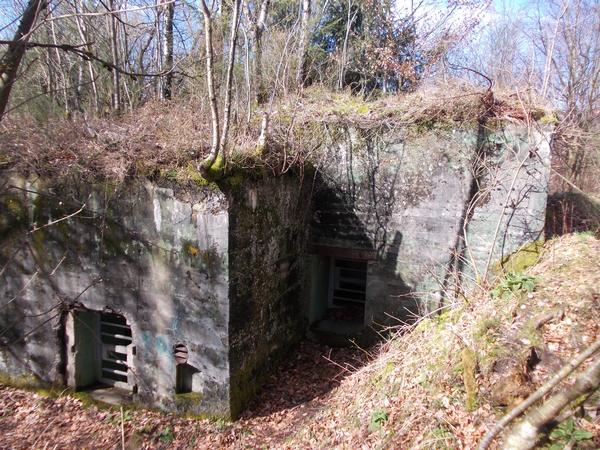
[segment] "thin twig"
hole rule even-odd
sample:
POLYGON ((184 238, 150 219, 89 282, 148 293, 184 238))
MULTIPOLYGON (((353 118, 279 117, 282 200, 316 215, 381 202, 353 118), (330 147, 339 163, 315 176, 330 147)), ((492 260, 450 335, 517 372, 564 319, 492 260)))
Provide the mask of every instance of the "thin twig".
POLYGON ((41 229, 46 227, 51 226, 62 221, 70 218, 80 213, 84 210, 86 206, 85 202, 79 210, 75 211, 75 212, 56 220, 48 222, 48 223, 39 227, 35 227, 27 233, 31 234, 41 229))
POLYGON ((121 419, 121 444, 122 450, 125 450, 125 441, 124 422, 124 417, 123 406, 120 407, 121 419))

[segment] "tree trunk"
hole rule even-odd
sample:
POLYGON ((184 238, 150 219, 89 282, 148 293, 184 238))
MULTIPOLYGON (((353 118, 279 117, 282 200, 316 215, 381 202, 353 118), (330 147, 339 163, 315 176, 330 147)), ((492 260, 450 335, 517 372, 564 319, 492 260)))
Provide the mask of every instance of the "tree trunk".
POLYGON ((210 169, 213 165, 218 157, 220 144, 220 132, 218 108, 214 82, 214 70, 213 61, 214 55, 212 29, 212 18, 211 13, 206 4, 205 0, 200 0, 200 4, 204 19, 205 42, 206 54, 207 83, 211 113, 211 121, 212 127, 211 131, 212 137, 211 149, 210 153, 201 165, 201 170, 210 169))
MULTIPOLYGON (((88 43, 88 36, 87 29, 84 18, 79 15, 79 11, 83 12, 84 8, 83 0, 76 0, 74 3, 75 17, 79 34, 82 41, 82 43, 88 43)), ((90 79, 93 97, 94 109, 96 114, 100 113, 100 103, 94 67, 91 61, 87 61, 87 67, 90 79)), ((92 52, 92 45, 87 45, 85 50, 92 52)))
POLYGON ((170 99, 172 96, 173 72, 173 66, 174 62, 173 55, 173 35, 174 25, 175 3, 171 2, 166 5, 166 11, 164 22, 163 60, 163 64, 162 71, 169 71, 164 77, 162 89, 162 99, 170 99))
POLYGON ((266 22, 270 0, 262 0, 258 17, 255 17, 251 10, 247 2, 245 3, 246 9, 246 16, 250 23, 254 47, 253 70, 253 77, 255 81, 256 91, 256 100, 259 105, 265 104, 268 99, 268 94, 264 85, 262 61, 262 38, 266 23, 266 22))
POLYGON ((226 82, 223 121, 223 126, 220 144, 222 152, 222 156, 225 157, 225 150, 229 128, 231 109, 231 97, 232 87, 233 71, 235 59, 235 55, 239 22, 241 0, 234 0, 233 15, 231 21, 231 32, 229 42, 230 51, 229 55, 226 82))
POLYGON ((19 66, 25 51, 30 32, 35 24, 40 12, 46 8, 46 2, 43 0, 30 0, 22 16, 21 21, 13 39, 9 45, 7 50, 0 60, 0 122, 4 116, 12 88, 14 84, 19 66))
POLYGON ((353 4, 352 0, 348 0, 348 9, 346 29, 342 52, 340 64, 338 83, 338 89, 342 89, 344 85, 345 70, 348 50, 348 42, 352 25, 357 14, 358 8, 352 16, 351 15, 352 4, 353 4))
MULTIPOLYGON (((60 74, 60 78, 62 86, 61 90, 63 95, 63 104, 65 116, 68 117, 71 115, 70 109, 67 76, 65 73, 65 64, 58 48, 53 49, 55 56, 55 60, 57 68, 58 73, 60 74)), ((50 25, 51 42, 56 46, 58 46, 58 42, 56 32, 54 21, 52 20, 52 11, 49 15, 50 19, 50 25)))
POLYGON ((303 0, 302 3, 301 32, 299 47, 299 59, 296 76, 296 81, 299 89, 303 89, 306 85, 308 72, 308 56, 307 52, 310 34, 309 31, 309 27, 311 12, 311 0, 303 0))
POLYGON ((82 92, 84 72, 83 66, 83 62, 80 61, 77 67, 77 79, 75 89, 75 107, 77 112, 80 113, 84 111, 82 97, 83 99, 83 92, 82 92))
MULTIPOLYGON (((162 26, 162 16, 163 12, 161 6, 161 0, 156 0, 155 5, 155 10, 154 33, 156 36, 156 42, 154 48, 154 66, 158 72, 163 67, 162 54, 163 39, 162 26)), ((156 98, 162 99, 163 93, 164 77, 155 77, 153 81, 154 89, 156 98)))
MULTIPOLYGON (((119 66, 119 53, 118 46, 117 23, 114 0, 109 0, 109 8, 111 13, 107 20, 108 20, 110 38, 112 62, 115 66, 119 66)), ((112 109, 117 112, 121 107, 121 98, 120 73, 116 70, 112 70, 113 91, 112 94, 112 109)))
POLYGON ((561 382, 588 359, 600 350, 600 339, 598 339, 578 355, 569 361, 549 380, 526 399, 510 411, 496 423, 494 427, 485 435, 478 446, 478 450, 486 450, 491 444, 494 439, 506 426, 534 404, 542 399, 561 382))
POLYGON ((267 102, 268 96, 264 85, 264 81, 262 73, 262 31, 255 30, 254 37, 254 42, 255 52, 253 62, 253 78, 255 79, 256 89, 256 100, 259 105, 265 104, 267 102))
POLYGON ((535 447, 538 441, 538 437, 541 429, 557 417, 561 410, 579 397, 590 393, 597 389, 600 384, 600 358, 597 358, 587 370, 582 374, 578 376, 574 384, 568 388, 562 390, 543 403, 542 405, 528 413, 523 420, 514 427, 509 434, 502 449, 509 450, 515 449, 524 450, 531 449, 535 447))
POLYGON ((251 117, 251 91, 250 68, 250 46, 248 34, 244 26, 242 30, 244 34, 244 46, 245 50, 244 67, 244 71, 246 87, 246 124, 249 125, 251 117))

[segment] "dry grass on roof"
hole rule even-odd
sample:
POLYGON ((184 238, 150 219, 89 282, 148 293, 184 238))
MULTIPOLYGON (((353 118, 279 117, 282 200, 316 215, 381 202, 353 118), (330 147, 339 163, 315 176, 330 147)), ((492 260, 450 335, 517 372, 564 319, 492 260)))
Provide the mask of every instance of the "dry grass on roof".
MULTIPOLYGON (((178 100, 170 102, 153 101, 120 116, 97 118, 52 119, 42 124, 28 117, 10 117, 0 122, 0 168, 55 177, 74 175, 82 179, 100 179, 121 180, 130 175, 149 175, 158 171, 175 173, 202 159, 208 152, 211 139, 210 113, 207 102, 178 100)), ((262 109, 271 112, 270 138, 272 147, 291 151, 301 163, 324 141, 322 124, 331 124, 371 128, 442 122, 471 126, 484 116, 515 120, 530 120, 543 114, 545 110, 536 106, 534 100, 521 93, 494 93, 493 99, 484 89, 455 81, 448 83, 425 86, 414 92, 368 98, 348 92, 330 92, 319 86, 313 86, 300 95, 290 95, 262 109)), ((234 112, 228 147, 230 153, 254 155, 262 117, 261 110, 256 111, 249 125, 245 123, 244 105, 239 105, 238 114, 234 112)))
POLYGON ((42 125, 29 118, 9 118, 0 124, 1 145, 0 150, 0 168, 12 168, 22 172, 59 177, 69 174, 74 174, 83 179, 101 179, 122 180, 129 174, 148 171, 155 167, 180 166, 191 159, 203 157, 207 152, 210 141, 209 125, 199 105, 181 102, 169 104, 152 102, 119 117, 60 119, 52 119, 42 125))
POLYGON ((472 125, 483 117, 517 121, 534 121, 551 112, 549 105, 542 101, 531 91, 488 91, 484 88, 456 80, 445 82, 438 82, 423 86, 413 92, 367 97, 351 94, 349 90, 342 92, 331 92, 319 86, 308 88, 302 96, 288 98, 275 107, 276 113, 284 118, 291 117, 301 123, 311 122, 338 123, 367 128, 389 125, 408 125, 426 122, 452 122, 458 124, 472 125))

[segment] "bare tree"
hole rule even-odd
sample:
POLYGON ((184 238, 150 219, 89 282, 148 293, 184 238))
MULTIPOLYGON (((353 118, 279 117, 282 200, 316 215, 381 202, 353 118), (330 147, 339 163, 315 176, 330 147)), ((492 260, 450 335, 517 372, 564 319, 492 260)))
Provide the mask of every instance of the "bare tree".
POLYGON ((301 32, 299 46, 299 60, 296 75, 296 82, 300 90, 306 86, 308 71, 308 46, 310 35, 311 5, 311 0, 302 0, 301 32))
POLYGON ((173 36, 174 26, 175 2, 170 2, 165 5, 164 31, 163 46, 163 64, 162 71, 166 73, 162 89, 162 98, 166 99, 170 99, 172 95, 173 75, 173 65, 174 61, 173 54, 173 36))
POLYGON ((212 14, 207 5, 205 0, 200 0, 200 4, 204 20, 205 47, 206 51, 206 64, 207 84, 209 100, 211 112, 211 133, 212 137, 211 144, 211 149, 209 155, 202 163, 200 169, 205 172, 213 166, 219 154, 220 146, 220 128, 217 97, 215 89, 214 74, 214 57, 212 19, 212 14))
POLYGON ((346 27, 339 69, 338 84, 338 89, 342 89, 344 82, 348 52, 348 46, 350 34, 354 21, 359 11, 359 8, 353 8, 353 0, 348 0, 347 13, 346 27))
MULTIPOLYGON (((88 33, 84 18, 80 14, 84 9, 84 5, 83 0, 75 0, 73 5, 77 27, 82 44, 87 43, 86 49, 90 52, 92 51, 92 47, 89 43, 88 33)), ((86 61, 93 97, 93 102, 95 113, 100 113, 100 102, 98 88, 96 82, 96 73, 91 60, 86 61)))
POLYGON ((2 120, 6 110, 11 91, 15 81, 20 64, 26 49, 26 45, 29 40, 30 34, 40 14, 46 7, 46 2, 42 0, 29 0, 26 8, 23 14, 18 28, 11 43, 10 43, 6 52, 0 60, 0 120, 2 120))
MULTIPOLYGON (((562 157, 567 178, 581 186, 586 186, 585 174, 589 172, 588 165, 599 165, 600 155, 595 154, 599 139, 598 120, 598 110, 600 106, 600 2, 596 0, 578 0, 569 2, 549 1, 547 14, 543 19, 538 17, 538 34, 536 43, 548 63, 545 67, 542 90, 545 95, 547 85, 548 96, 564 111, 564 119, 559 128, 559 136, 562 140, 557 144, 557 157, 562 157)), ((595 179, 590 181, 595 184, 595 179)))
POLYGON ((262 58, 263 54, 262 39, 266 24, 270 0, 262 0, 259 4, 245 0, 245 16, 249 24, 249 28, 251 32, 253 44, 254 56, 252 62, 253 76, 255 83, 255 97, 258 104, 261 105, 267 102, 268 96, 264 82, 262 58))
MULTIPOLYGON (((109 0, 108 5, 110 14, 107 18, 107 23, 109 31, 111 52, 112 61, 115 66, 119 66, 119 54, 117 30, 117 13, 115 9, 115 0, 109 0)), ((111 104, 114 111, 120 110, 121 106, 121 88, 120 75, 119 71, 112 70, 112 81, 113 85, 112 100, 111 104)))
POLYGON ((206 58, 207 84, 211 111, 211 130, 212 137, 210 154, 203 160, 200 166, 200 170, 206 175, 209 170, 213 167, 219 155, 225 156, 225 147, 229 130, 232 93, 233 67, 235 60, 235 53, 240 14, 240 0, 234 0, 234 7, 231 22, 231 31, 229 41, 229 55, 226 80, 223 124, 222 129, 220 125, 217 98, 217 93, 214 81, 215 76, 212 20, 212 14, 205 1, 201 0, 201 7, 204 19, 206 58))
POLYGON ((237 37, 239 25, 241 0, 233 0, 233 15, 231 21, 231 28, 229 40, 229 55, 226 80, 223 121, 223 126, 220 144, 223 150, 223 157, 225 156, 227 140, 230 124, 232 96, 232 89, 233 73, 237 41, 237 37))

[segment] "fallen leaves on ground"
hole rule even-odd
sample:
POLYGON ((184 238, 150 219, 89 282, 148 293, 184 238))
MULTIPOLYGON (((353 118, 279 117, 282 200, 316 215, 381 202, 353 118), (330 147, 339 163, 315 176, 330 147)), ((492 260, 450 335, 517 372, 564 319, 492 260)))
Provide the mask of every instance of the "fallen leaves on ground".
POLYGON ((122 413, 116 408, 105 409, 94 406, 84 406, 81 401, 64 393, 51 396, 0 385, 0 449, 18 449, 41 448, 48 449, 121 448, 123 441, 128 449, 147 449, 187 448, 204 449, 231 448, 286 448, 285 441, 321 409, 327 396, 352 370, 366 362, 366 354, 357 348, 334 348, 303 341, 296 350, 267 381, 261 393, 237 422, 230 423, 179 417, 175 415, 140 409, 127 409, 122 413))

